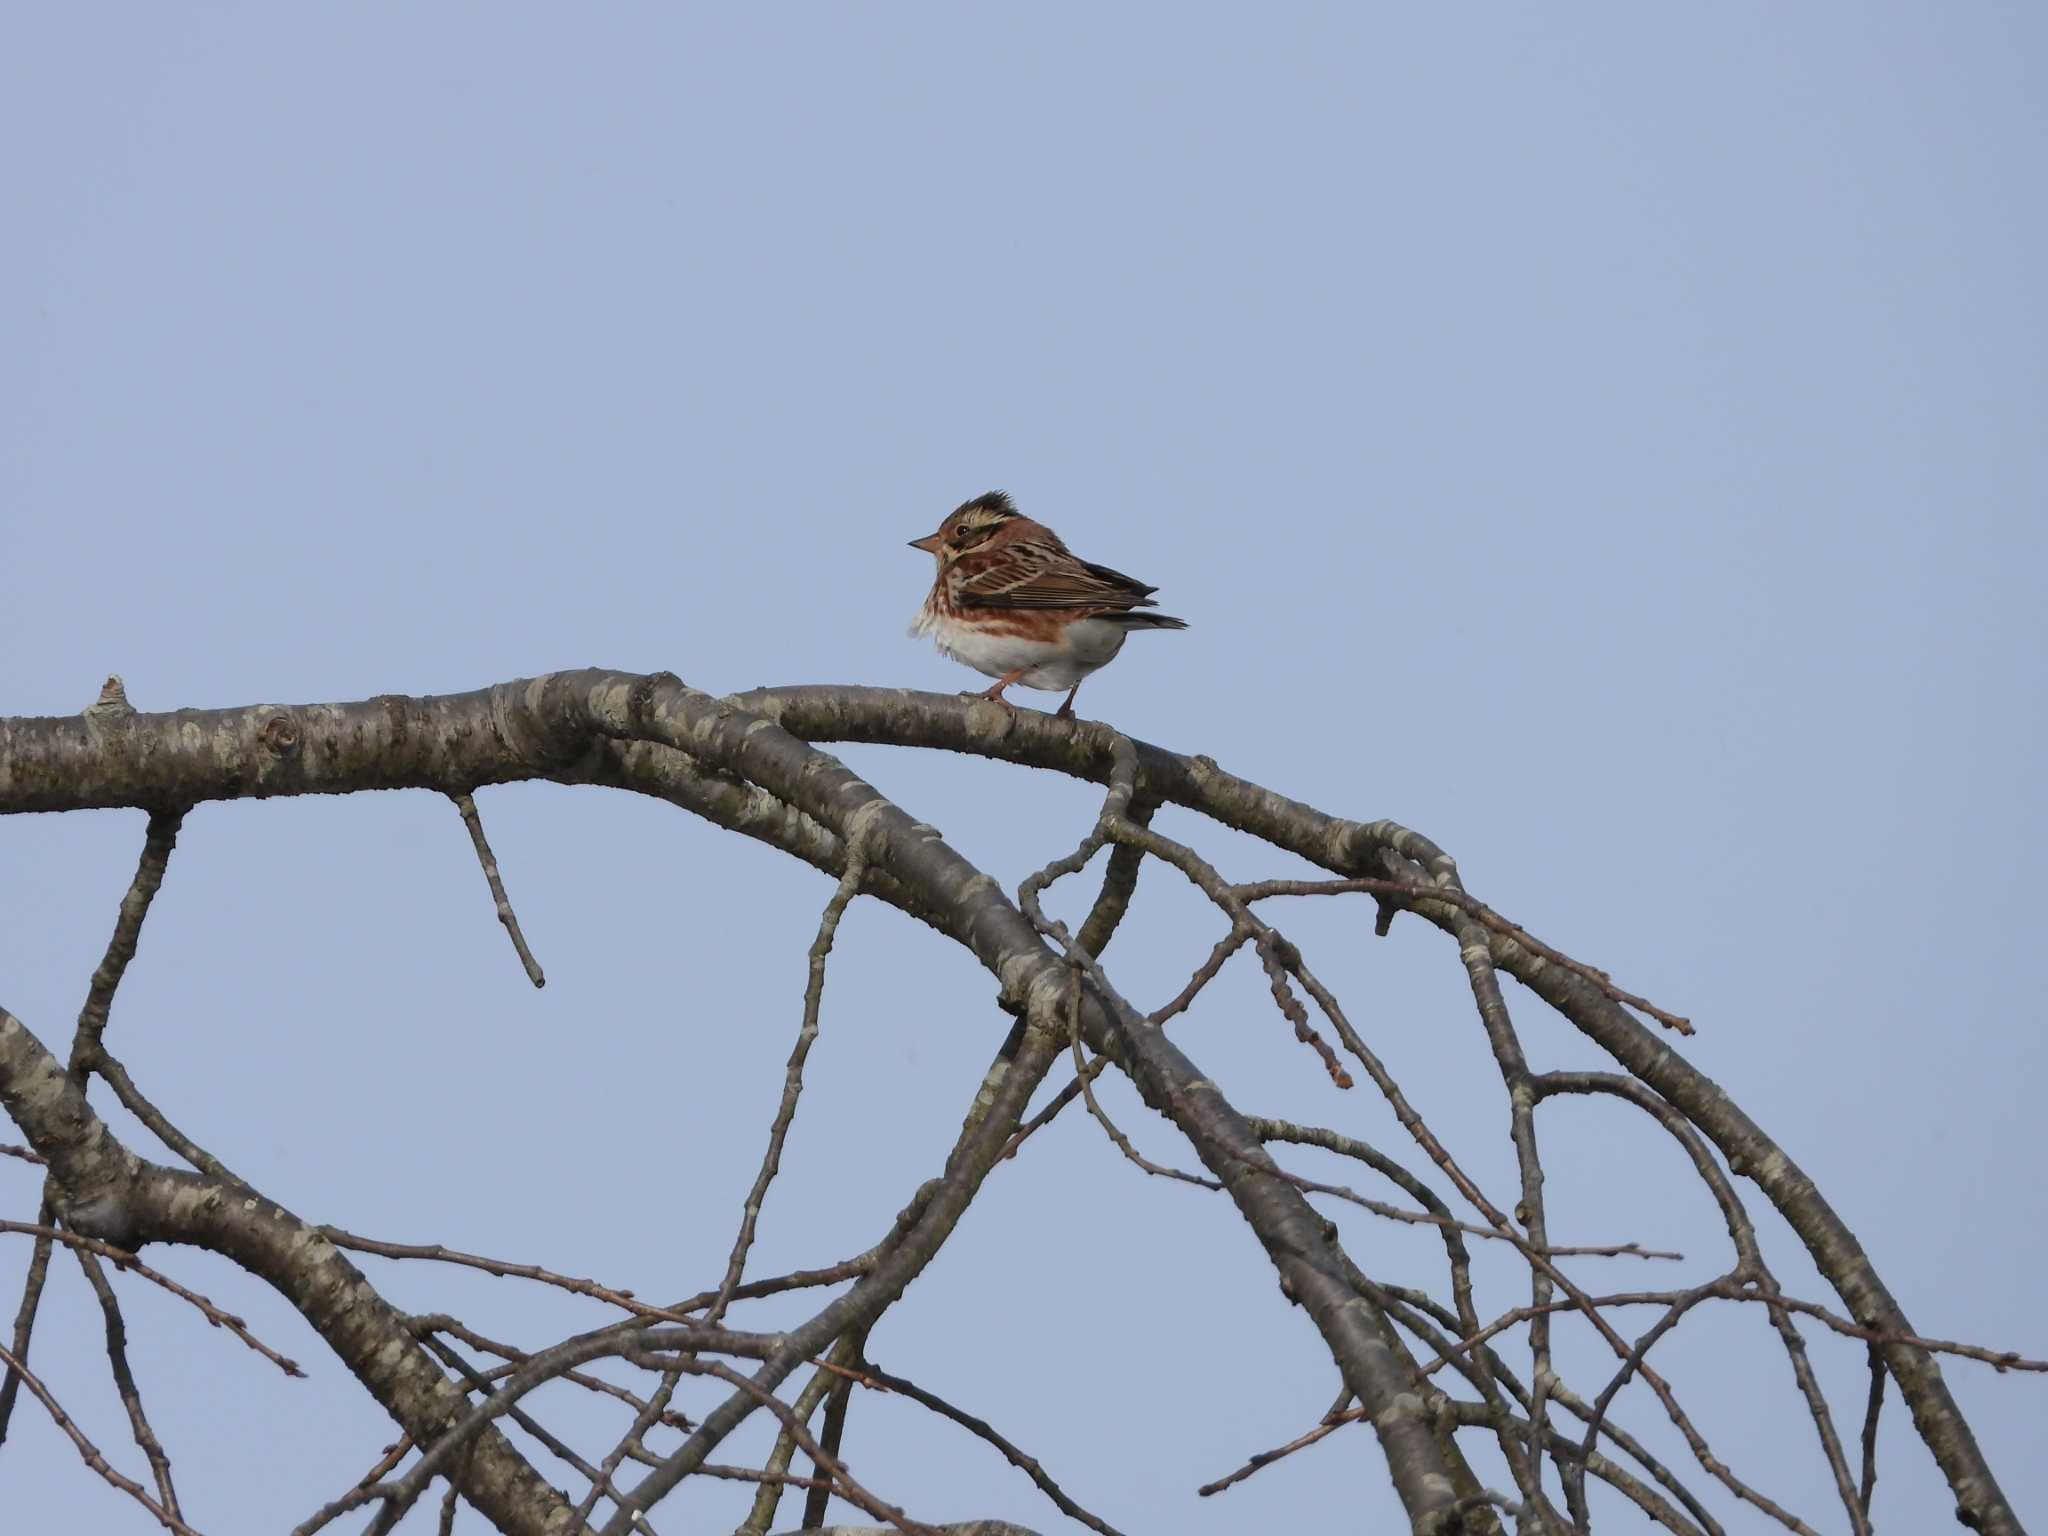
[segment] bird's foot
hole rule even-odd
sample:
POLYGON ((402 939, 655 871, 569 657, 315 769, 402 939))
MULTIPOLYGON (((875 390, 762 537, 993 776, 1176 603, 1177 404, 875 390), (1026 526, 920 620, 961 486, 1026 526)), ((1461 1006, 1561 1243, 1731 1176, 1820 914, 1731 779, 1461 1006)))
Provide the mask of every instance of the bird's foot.
POLYGON ((982 698, 999 705, 1007 712, 1014 715, 1017 707, 1005 697, 1005 690, 1020 680, 1027 669, 1019 668, 1000 677, 991 687, 977 695, 962 695, 982 698))
POLYGON ((998 705, 1011 715, 1016 714, 1017 706, 1004 695, 1003 688, 999 686, 986 690, 963 690, 960 696, 964 699, 991 702, 998 705))

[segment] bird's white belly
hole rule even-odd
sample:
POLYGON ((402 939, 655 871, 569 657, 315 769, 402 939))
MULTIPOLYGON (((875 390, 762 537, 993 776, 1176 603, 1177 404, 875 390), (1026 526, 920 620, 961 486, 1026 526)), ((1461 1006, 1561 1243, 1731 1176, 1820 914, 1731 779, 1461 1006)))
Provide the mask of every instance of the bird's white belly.
POLYGON ((992 678, 1022 671, 1018 682, 1033 689, 1066 691, 1113 658, 1121 648, 1128 633, 1121 624, 1098 618, 1085 618, 1066 624, 1057 643, 1001 633, 942 618, 929 626, 940 651, 992 678))

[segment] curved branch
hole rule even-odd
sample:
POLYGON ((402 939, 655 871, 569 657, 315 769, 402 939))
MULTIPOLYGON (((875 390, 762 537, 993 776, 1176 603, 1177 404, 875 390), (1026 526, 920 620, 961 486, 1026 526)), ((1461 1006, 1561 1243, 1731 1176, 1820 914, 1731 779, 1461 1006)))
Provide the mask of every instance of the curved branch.
MULTIPOLYGON (((789 688, 713 700, 668 679, 586 671, 435 699, 382 698, 354 704, 0 722, 0 812, 184 804, 211 799, 417 787, 453 792, 528 778, 624 785, 671 800, 836 873, 843 869, 846 816, 875 792, 806 741, 847 740, 946 748, 1110 783, 1116 739, 1108 730, 936 695, 851 688, 789 688)), ((1191 808, 1350 879, 1389 880, 1408 895, 1373 891, 1381 906, 1415 912, 1536 992, 1707 1135, 1737 1173, 1754 1180, 1798 1234, 1859 1325, 1884 1338, 1883 1360, 1950 1485, 1966 1525, 2008 1534, 2020 1527, 1928 1352, 1851 1232, 1794 1161, 1710 1081, 1585 974, 1540 945, 1475 921, 1452 859, 1426 838, 1394 823, 1343 821, 1224 772, 1212 761, 1136 743, 1138 775, 1148 798, 1191 808)), ((1233 1196, 1366 1404, 1402 1399, 1403 1369, 1348 1310, 1361 1306, 1298 1192, 1286 1186, 1241 1120, 1177 1049, 1101 982, 1088 988, 1083 1029, 1129 1069, 1146 1100, 1177 1123, 1233 1196)), ((1008 1007, 1045 1021, 1042 990, 1058 963, 1017 912, 954 853, 890 807, 889 849, 873 891, 961 941, 997 976, 1008 1007)), ((1398 1412, 1381 1432, 1411 1516, 1458 1502, 1423 1483, 1425 1462, 1406 1455, 1430 1439, 1398 1412)))
MULTIPOLYGON (((400 1315, 317 1230, 241 1185, 148 1163, 126 1148, 100 1120, 66 1070, 19 1020, 0 1007, 0 1102, 50 1164, 52 1176, 66 1197, 65 1222, 76 1232, 132 1250, 149 1241, 182 1242, 220 1253, 271 1284, 307 1319, 369 1391, 419 1443, 430 1443, 464 1413, 465 1399, 408 1331, 400 1315)), ((547 1536, 568 1505, 503 1438, 493 1431, 479 1442, 463 1490, 501 1529, 525 1536, 547 1536)))
MULTIPOLYGON (((1848 1227, 1798 1164, 1714 1083, 1588 980, 1501 933, 1488 933, 1493 961, 1574 1023, 1616 1060, 1681 1110, 1727 1157, 1731 1170, 1754 1181, 1793 1228, 1859 1324, 1895 1342, 1920 1336, 1848 1227)), ((1332 816, 1228 773, 1207 757, 1187 757, 1139 742, 1140 769, 1152 794, 1286 849, 1342 876, 1383 876, 1413 883, 1417 895, 1400 903, 1455 938, 1464 912, 1450 901, 1431 901, 1421 871, 1457 873, 1455 862, 1431 841, 1388 820, 1361 823, 1332 816)), ((1109 767, 1087 736, 1020 713, 1007 731, 970 730, 961 701, 937 696, 832 687, 797 687, 742 694, 735 699, 811 740, 846 740, 946 748, 1047 768, 1102 783, 1109 767)), ((1916 1427, 1951 1485, 1961 1522, 1990 1536, 2023 1536, 2022 1528, 1929 1353, 1908 1342, 1883 1345, 1885 1363, 1912 1412, 1916 1427)))

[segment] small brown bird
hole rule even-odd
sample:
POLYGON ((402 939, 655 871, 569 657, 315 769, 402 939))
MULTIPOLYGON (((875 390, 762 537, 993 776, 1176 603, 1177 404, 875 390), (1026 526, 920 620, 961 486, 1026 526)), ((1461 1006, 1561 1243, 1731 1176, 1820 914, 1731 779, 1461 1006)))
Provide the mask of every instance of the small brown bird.
POLYGON ((1079 682, 1114 658, 1133 629, 1186 629, 1182 619, 1134 610, 1154 607, 1151 595, 1156 589, 1108 567, 1077 559, 1052 530, 1020 514, 1007 495, 998 490, 965 502, 947 517, 936 532, 909 544, 937 557, 937 577, 910 631, 912 635, 931 634, 942 653, 998 680, 982 696, 1011 708, 1003 692, 1012 683, 1049 691, 1069 690, 1056 716, 1071 719, 1079 682))

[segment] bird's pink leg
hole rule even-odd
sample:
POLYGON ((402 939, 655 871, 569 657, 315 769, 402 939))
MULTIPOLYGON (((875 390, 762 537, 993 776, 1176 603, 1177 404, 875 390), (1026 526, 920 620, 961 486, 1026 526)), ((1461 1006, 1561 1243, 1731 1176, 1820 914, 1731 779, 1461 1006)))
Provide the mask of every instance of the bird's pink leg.
POLYGON ((1074 719, 1074 700, 1078 690, 1078 681, 1071 690, 1056 713, 1056 718, 1063 719, 1074 719))
POLYGON ((988 689, 977 695, 972 696, 989 700, 1014 711, 1015 707, 1004 695, 1004 690, 1019 681, 1029 668, 1025 667, 1016 669, 1004 675, 988 689))

